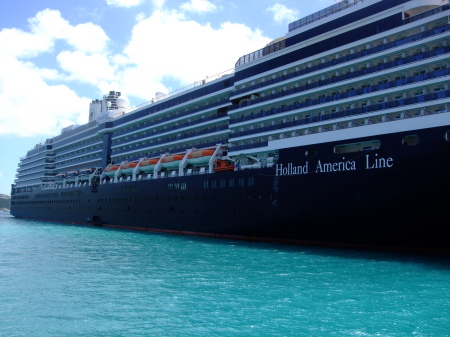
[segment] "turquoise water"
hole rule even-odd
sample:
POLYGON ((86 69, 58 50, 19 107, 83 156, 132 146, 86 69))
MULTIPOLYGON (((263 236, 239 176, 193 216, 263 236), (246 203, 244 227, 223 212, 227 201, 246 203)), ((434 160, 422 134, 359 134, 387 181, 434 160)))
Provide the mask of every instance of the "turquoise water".
POLYGON ((4 214, 0 216, 0 336, 276 336, 450 336, 450 259, 441 257, 406 255, 289 246, 148 233, 46 223, 15 219, 4 214))

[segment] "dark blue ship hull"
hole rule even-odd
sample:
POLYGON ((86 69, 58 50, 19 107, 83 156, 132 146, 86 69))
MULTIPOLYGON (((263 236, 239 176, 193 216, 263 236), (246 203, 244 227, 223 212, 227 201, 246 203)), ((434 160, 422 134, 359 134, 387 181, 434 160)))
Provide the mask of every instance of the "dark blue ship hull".
POLYGON ((450 142, 445 138, 450 126, 439 127, 385 135, 282 149, 274 166, 265 168, 129 182, 102 184, 95 187, 90 186, 36 191, 13 197, 11 213, 17 217, 72 223, 243 239, 319 245, 428 251, 450 253, 448 230, 448 203, 450 155, 450 142), (336 154, 336 145, 370 142, 374 140, 380 143, 379 148, 336 154), (404 139, 412 136, 413 144, 405 144, 404 139))

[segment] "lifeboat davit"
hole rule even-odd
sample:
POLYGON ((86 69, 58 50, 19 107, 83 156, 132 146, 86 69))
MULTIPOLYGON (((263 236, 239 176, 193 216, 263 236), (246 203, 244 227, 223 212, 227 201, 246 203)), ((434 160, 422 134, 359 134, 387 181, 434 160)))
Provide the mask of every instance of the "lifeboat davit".
POLYGON ((120 167, 120 172, 125 175, 130 175, 132 174, 134 170, 137 165, 137 163, 135 162, 129 162, 127 163, 123 163, 120 167))
POLYGON ((199 150, 191 152, 187 157, 187 162, 192 165, 195 166, 203 166, 208 164, 215 151, 214 149, 207 149, 205 150, 199 150))
POLYGON ((174 155, 170 155, 165 157, 161 159, 161 166, 167 169, 174 169, 178 168, 180 163, 184 157, 186 155, 182 154, 178 154, 174 155))
POLYGON ((67 182, 74 182, 76 179, 79 173, 78 171, 69 171, 66 176, 67 182))
POLYGON ((89 176, 93 173, 95 169, 93 168, 84 168, 86 169, 81 169, 78 176, 80 181, 87 181, 89 180, 89 176))
POLYGON ((145 159, 141 161, 138 165, 139 166, 139 170, 144 172, 147 173, 151 172, 153 171, 156 164, 158 163, 159 159, 160 158, 155 158, 151 159, 145 159))
POLYGON ((117 165, 109 164, 104 170, 104 174, 109 177, 114 177, 114 176, 116 172, 119 168, 119 166, 117 165))

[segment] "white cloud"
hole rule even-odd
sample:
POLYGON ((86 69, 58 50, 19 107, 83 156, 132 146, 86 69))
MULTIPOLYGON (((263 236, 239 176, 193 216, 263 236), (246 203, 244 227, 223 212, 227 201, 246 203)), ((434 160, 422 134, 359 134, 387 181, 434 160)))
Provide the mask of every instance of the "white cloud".
POLYGON ((80 24, 69 29, 65 37, 66 42, 77 50, 88 53, 93 53, 100 52, 106 49, 109 38, 101 27, 90 23, 86 23, 84 24, 80 24))
POLYGON ((114 79, 115 68, 111 66, 108 58, 106 54, 97 54, 87 55, 79 51, 69 52, 71 51, 63 51, 57 55, 57 60, 61 68, 65 71, 69 73, 69 77, 65 80, 73 80, 94 85, 98 85, 100 81, 105 80, 110 81, 114 79))
POLYGON ((117 54, 111 54, 107 47, 109 40, 101 27, 90 23, 73 26, 56 11, 47 10, 40 12, 30 20, 30 30, 4 29, 0 33, 0 134, 29 136, 58 134, 61 128, 75 123, 82 124, 87 122, 89 101, 110 90, 118 90, 141 101, 152 99, 157 91, 167 92, 232 68, 240 56, 261 48, 271 40, 258 31, 244 25, 228 22, 223 23, 216 29, 207 24, 203 24, 187 19, 181 10, 166 9, 164 0, 153 0, 153 4, 160 7, 147 17, 140 16, 133 29, 131 37, 123 51, 117 54), (71 82, 88 84, 100 89, 88 98, 80 97, 68 86, 71 82), (38 67, 33 57, 48 57, 56 63, 54 67, 38 67), (65 50, 56 50, 55 41, 66 41, 65 50))
POLYGON ((289 8, 279 3, 277 3, 272 6, 268 8, 267 9, 268 12, 272 12, 274 19, 275 22, 279 24, 288 23, 292 22, 298 19, 299 15, 299 14, 298 10, 289 9, 289 8))
POLYGON ((165 3, 166 0, 152 0, 153 6, 157 9, 162 9, 164 7, 165 3))
POLYGON ((87 76, 86 72, 74 76, 77 64, 81 69, 80 60, 89 60, 82 70, 88 68, 92 71, 90 80, 98 83, 112 76, 107 74, 108 70, 107 63, 102 58, 102 54, 91 54, 101 52, 106 49, 106 45, 109 40, 102 28, 91 23, 74 26, 70 25, 68 21, 62 18, 59 11, 45 9, 29 20, 29 32, 16 29, 4 29, 0 31, 0 107, 0 134, 10 134, 26 136, 57 134, 61 128, 74 123, 86 123, 89 99, 80 97, 62 81, 73 80, 81 80, 87 76), (45 54, 45 57, 53 58, 55 43, 58 39, 67 42, 67 47, 75 49, 71 52, 65 52, 72 55, 72 65, 69 57, 62 57, 63 69, 69 72, 69 76, 64 76, 57 68, 39 68, 34 62, 33 58, 45 54), (51 85, 45 81, 51 81, 55 84, 51 85), (94 72, 92 65, 96 67, 94 72))
POLYGON ((29 19, 30 32, 26 32, 16 29, 3 29, 0 33, 0 54, 8 54, 20 58, 31 58, 43 53, 53 51, 56 40, 63 40, 69 45, 78 50, 85 52, 98 52, 105 49, 109 40, 102 28, 91 23, 81 24, 73 26, 63 19, 59 11, 46 9, 40 12, 33 18, 29 19))
POLYGON ((186 2, 181 5, 180 8, 185 11, 190 12, 200 13, 213 12, 217 10, 217 6, 209 1, 207 0, 191 0, 188 2, 186 2))
POLYGON ((161 91, 161 82, 168 78, 176 81, 182 85, 186 85, 234 67, 235 63, 240 56, 261 48, 271 40, 258 30, 254 31, 244 25, 227 22, 222 24, 219 29, 214 29, 208 24, 203 25, 197 22, 188 20, 179 11, 154 11, 152 16, 137 23, 133 30, 131 39, 123 54, 130 66, 124 69, 121 79, 123 86, 122 91, 131 95, 146 99, 152 98, 156 91, 161 91), (152 36, 149 42, 148 36, 152 36))
POLYGON ((143 0, 106 0, 106 3, 111 6, 118 7, 125 7, 127 8, 137 6, 143 3, 145 1, 143 0))
POLYGON ((140 21, 144 20, 146 16, 144 12, 143 14, 142 12, 138 14, 137 14, 135 19, 136 21, 140 21))
POLYGON ((49 85, 45 83, 36 68, 29 63, 24 63, 12 58, 0 58, 1 65, 0 70, 0 109, 0 134, 13 134, 21 136, 31 136, 41 134, 57 134, 61 128, 77 122, 87 122, 88 99, 78 97, 71 89, 64 85, 49 85), (80 112, 86 112, 86 117, 80 116, 80 112))

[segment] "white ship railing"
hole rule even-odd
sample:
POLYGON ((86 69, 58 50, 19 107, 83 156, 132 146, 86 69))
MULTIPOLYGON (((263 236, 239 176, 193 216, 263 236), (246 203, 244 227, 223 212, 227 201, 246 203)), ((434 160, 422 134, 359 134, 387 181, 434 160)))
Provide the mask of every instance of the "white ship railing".
POLYGON ((226 70, 219 73, 211 76, 207 76, 206 78, 199 81, 196 81, 193 83, 184 87, 177 89, 167 94, 162 95, 152 99, 151 100, 138 105, 134 106, 122 111, 121 114, 122 115, 132 112, 147 106, 153 104, 157 103, 165 99, 187 91, 211 82, 221 78, 224 76, 230 75, 234 73, 236 69, 233 68, 226 70))

